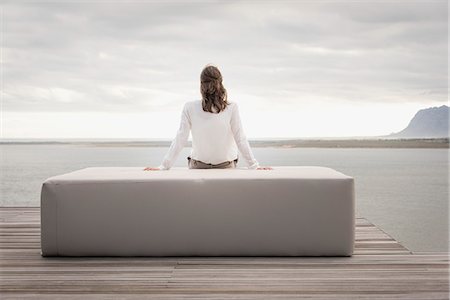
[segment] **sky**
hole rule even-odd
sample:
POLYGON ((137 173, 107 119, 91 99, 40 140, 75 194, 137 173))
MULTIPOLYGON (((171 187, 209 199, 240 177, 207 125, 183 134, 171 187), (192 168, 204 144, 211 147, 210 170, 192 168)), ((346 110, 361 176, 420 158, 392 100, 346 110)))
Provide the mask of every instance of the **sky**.
POLYGON ((404 0, 378 1, 141 1, 3 1, 0 8, 1 73, 0 132, 2 138, 129 138, 170 139, 174 137, 179 125, 182 108, 185 102, 201 99, 199 77, 204 65, 211 64, 218 66, 222 73, 229 100, 239 104, 243 127, 248 138, 335 137, 370 136, 384 135, 402 130, 419 109, 448 104, 448 2, 404 0))

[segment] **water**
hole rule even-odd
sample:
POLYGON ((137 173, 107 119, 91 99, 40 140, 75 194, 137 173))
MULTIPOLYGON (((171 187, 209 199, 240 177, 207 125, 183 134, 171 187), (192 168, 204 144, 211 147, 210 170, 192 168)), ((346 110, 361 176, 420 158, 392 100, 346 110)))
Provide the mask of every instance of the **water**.
MULTIPOLYGON (((349 149, 307 148, 253 148, 256 158, 264 165, 310 165, 331 167, 355 178, 357 215, 366 218, 399 241, 413 252, 428 251, 448 252, 449 248, 448 237, 448 149, 381 149, 353 148, 349 149)), ((99 147, 83 145, 0 145, 1 153, 1 165, 0 206, 39 206, 41 183, 49 177, 87 167, 96 166, 158 166, 168 148, 122 147, 99 147)), ((185 166, 190 149, 185 147, 174 166, 185 166)), ((246 165, 241 160, 237 166, 246 165)))

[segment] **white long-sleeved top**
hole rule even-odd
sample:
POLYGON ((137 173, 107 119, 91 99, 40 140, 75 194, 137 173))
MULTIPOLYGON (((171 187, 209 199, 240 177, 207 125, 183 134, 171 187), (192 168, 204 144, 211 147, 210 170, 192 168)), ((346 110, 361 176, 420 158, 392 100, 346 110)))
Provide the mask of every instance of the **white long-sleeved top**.
POLYGON ((199 160, 206 163, 217 164, 227 161, 235 160, 238 156, 238 149, 247 164, 249 169, 258 169, 259 163, 254 157, 243 129, 237 103, 231 102, 224 110, 217 114, 203 111, 201 99, 185 103, 181 116, 180 125, 176 136, 158 169, 167 170, 171 168, 179 154, 186 144, 190 133, 192 130, 192 148, 190 157, 195 160, 199 160))

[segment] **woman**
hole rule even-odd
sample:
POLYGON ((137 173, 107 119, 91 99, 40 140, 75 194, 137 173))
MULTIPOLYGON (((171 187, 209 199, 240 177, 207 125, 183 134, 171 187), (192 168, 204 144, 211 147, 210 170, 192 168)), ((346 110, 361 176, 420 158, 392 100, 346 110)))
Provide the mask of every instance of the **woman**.
POLYGON ((203 70, 200 77, 201 83, 200 89, 202 97, 202 100, 187 102, 184 106, 182 113, 180 126, 176 136, 171 145, 160 166, 156 168, 152 167, 148 167, 143 170, 169 170, 177 159, 178 155, 187 142, 191 130, 192 132, 192 148, 191 155, 187 158, 189 169, 235 168, 238 160, 238 149, 247 163, 249 169, 267 170, 273 168, 267 167, 260 167, 258 162, 254 157, 241 124, 237 103, 227 101, 227 92, 222 83, 222 76, 218 68, 212 65, 207 65, 203 70))

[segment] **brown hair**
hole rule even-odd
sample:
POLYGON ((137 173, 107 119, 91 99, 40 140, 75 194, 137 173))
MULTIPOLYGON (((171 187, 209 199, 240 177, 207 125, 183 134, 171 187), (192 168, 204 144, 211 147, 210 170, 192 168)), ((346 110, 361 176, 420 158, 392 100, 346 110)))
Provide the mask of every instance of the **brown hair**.
POLYGON ((228 104, 227 97, 227 92, 222 83, 222 77, 221 73, 217 67, 213 65, 209 64, 202 70, 200 78, 201 84, 200 89, 202 97, 202 103, 203 111, 208 112, 214 113, 218 113, 224 110, 228 104), (213 110, 215 107, 216 111, 213 110))

